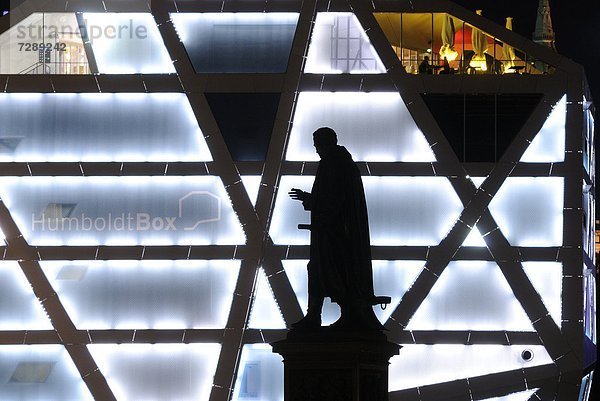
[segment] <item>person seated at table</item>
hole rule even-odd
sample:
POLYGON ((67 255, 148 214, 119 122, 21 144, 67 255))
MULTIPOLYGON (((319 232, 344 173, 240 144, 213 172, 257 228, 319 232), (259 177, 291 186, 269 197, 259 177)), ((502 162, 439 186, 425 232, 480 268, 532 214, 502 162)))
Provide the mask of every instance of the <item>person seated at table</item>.
POLYGON ((432 74, 433 70, 430 64, 429 63, 429 57, 426 55, 423 60, 419 65, 418 69, 419 73, 424 74, 432 74))
POLYGON ((443 60, 440 72, 438 73, 441 74, 450 74, 454 73, 454 71, 450 66, 448 61, 446 57, 444 57, 443 60))

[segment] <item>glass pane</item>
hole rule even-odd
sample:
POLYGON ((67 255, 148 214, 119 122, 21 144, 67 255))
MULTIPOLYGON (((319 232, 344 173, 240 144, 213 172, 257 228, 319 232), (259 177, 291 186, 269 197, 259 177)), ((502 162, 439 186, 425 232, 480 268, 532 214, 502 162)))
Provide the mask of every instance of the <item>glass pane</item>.
POLYGON ((93 399, 80 375, 65 348, 60 345, 0 345, 0 400, 21 401, 92 401, 93 399))
POLYGON ((244 244, 245 237, 220 179, 213 176, 192 176, 180 177, 155 176, 151 177, 40 177, 0 178, 0 196, 9 209, 29 244, 38 245, 206 245, 244 244))
POLYGON ((564 161, 565 145, 566 106, 566 94, 554 107, 546 121, 521 158, 521 162, 560 162, 564 161))
POLYGON ((260 187, 262 176, 258 175, 243 175, 241 177, 243 184, 252 203, 255 204, 256 200, 257 200, 258 194, 260 187))
POLYGON ((0 74, 91 74, 77 19, 74 13, 33 13, 0 36, 0 74))
POLYGON ((552 364, 553 361, 543 346, 537 345, 517 345, 513 346, 491 345, 423 345, 405 344, 402 348, 400 354, 391 358, 389 370, 389 390, 393 391, 477 376, 541 365, 552 364), (521 357, 521 353, 527 349, 533 353, 533 359, 526 361, 521 357))
POLYGON ((252 308, 248 325, 250 328, 273 329, 284 329, 286 326, 278 306, 276 302, 264 271, 260 269, 257 283, 254 294, 255 297, 253 301, 252 308))
POLYGON ((40 262, 46 275, 78 329, 176 329, 199 328, 225 328, 231 304, 240 265, 239 261, 223 260, 191 260, 161 261, 56 261, 40 262))
POLYGON ((486 331, 504 330, 513 331, 535 331, 529 319, 516 298, 498 266, 494 262, 471 261, 450 262, 408 324, 407 330, 463 330, 486 331))
POLYGON ((562 285, 563 269, 561 263, 551 262, 523 262, 523 268, 529 279, 541 297, 546 307, 558 326, 561 327, 562 321, 562 285))
POLYGON ((292 13, 172 13, 171 17, 181 40, 184 45, 197 73, 282 73, 286 71, 299 14, 292 13))
POLYGON ((510 243, 514 246, 546 247, 551 246, 561 246, 563 241, 563 213, 564 179, 560 177, 509 177, 502 186, 490 203, 489 208, 499 227, 510 243))
POLYGON ((251 344, 243 346, 240 363, 232 400, 237 401, 282 401, 284 396, 283 369, 283 365, 281 356, 273 353, 270 345, 266 344, 251 344))
POLYGON ((0 161, 26 161, 30 162, 49 161, 56 162, 79 161, 210 161, 212 158, 185 94, 173 93, 135 94, 131 93, 51 94, 12 94, 0 93, 0 119, 4 128, 0 136, 0 161))
MULTIPOLYGON (((368 204, 371 245, 395 245, 404 246, 437 245, 454 224, 463 208, 461 203, 448 180, 442 177, 362 177, 368 204)), ((315 177, 305 176, 284 176, 281 180, 275 206, 270 232, 274 242, 278 244, 291 244, 300 245, 309 243, 309 231, 296 229, 298 224, 307 224, 310 219, 309 212, 305 211, 299 202, 291 200, 287 193, 292 188, 299 188, 309 192, 315 177)))
POLYGON ((370 41, 355 15, 351 13, 318 13, 315 21, 305 67, 305 73, 359 73, 363 74, 376 73, 385 73, 385 69, 370 41))
MULTIPOLYGON (((424 265, 424 261, 395 261, 373 260, 373 281, 375 294, 379 296, 389 296, 393 299, 384 311, 378 306, 374 306, 375 313, 381 322, 385 323, 398 304, 403 295, 414 281, 424 265)), ((282 260, 284 267, 304 314, 306 312, 308 303, 307 290, 307 267, 308 260, 282 260)), ((340 316, 339 308, 337 304, 332 304, 327 297, 324 305, 322 317, 322 325, 328 325, 336 321, 340 316)))
POLYGON ((111 74, 126 74, 141 73, 145 74, 176 73, 153 16, 149 13, 83 13, 88 36, 91 42, 96 62, 100 73, 111 74))
POLYGON ((46 314, 17 262, 4 261, 6 262, 0 262, 0 330, 52 330, 53 328, 46 314))
POLYGON ((529 401, 533 395, 538 389, 537 388, 524 391, 514 393, 499 397, 488 398, 481 401, 529 401))
POLYGON ((339 144, 346 146, 356 161, 384 161, 427 162, 436 161, 427 141, 415 122, 398 93, 378 92, 335 93, 321 92, 303 92, 299 96, 285 160, 310 161, 319 160, 313 145, 312 133, 319 127, 328 126, 337 131, 339 144))
POLYGON ((217 344, 96 344, 87 346, 118 400, 138 400, 153 401, 176 400, 187 401, 208 400, 218 359, 221 346, 217 344))
POLYGON ((463 246, 482 247, 486 246, 485 240, 483 238, 477 226, 474 226, 466 238, 462 245, 463 246))

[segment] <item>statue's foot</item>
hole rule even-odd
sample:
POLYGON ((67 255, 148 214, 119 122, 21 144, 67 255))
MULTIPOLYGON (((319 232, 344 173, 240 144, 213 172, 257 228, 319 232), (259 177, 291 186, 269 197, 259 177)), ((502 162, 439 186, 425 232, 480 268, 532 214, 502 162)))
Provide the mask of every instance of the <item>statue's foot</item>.
POLYGON ((352 307, 348 308, 343 307, 341 317, 335 322, 328 327, 338 330, 357 330, 362 331, 366 330, 371 331, 383 331, 385 330, 384 326, 380 323, 370 305, 364 304, 366 305, 353 305, 352 307))
POLYGON ((321 327, 321 316, 316 314, 312 314, 308 313, 306 316, 297 322, 291 325, 293 329, 300 329, 317 328, 321 327))

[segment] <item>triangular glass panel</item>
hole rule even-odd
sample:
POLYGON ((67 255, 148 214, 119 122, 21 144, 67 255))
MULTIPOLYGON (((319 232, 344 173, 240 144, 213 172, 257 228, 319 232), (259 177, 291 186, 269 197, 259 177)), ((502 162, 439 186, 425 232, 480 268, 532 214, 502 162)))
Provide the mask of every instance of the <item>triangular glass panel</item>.
POLYGON ((221 348, 221 344, 206 343, 178 344, 93 344, 87 346, 99 368, 104 375, 116 398, 120 400, 208 400, 221 348))
POLYGON ((4 261, 0 263, 0 330, 54 330, 46 314, 17 262, 9 261, 4 261))
POLYGON ((535 388, 529 390, 513 393, 498 397, 488 398, 479 401, 529 401, 539 388, 535 388))
POLYGON ((87 36, 90 41, 95 59, 97 64, 99 73, 104 74, 149 74, 172 73, 176 72, 168 52, 164 44, 156 22, 151 13, 103 13, 84 13, 83 18, 87 36))
POLYGON ((428 345, 420 344, 404 344, 400 354, 391 358, 389 370, 389 390, 394 391, 486 375, 554 363, 544 346, 539 345, 475 345, 441 344, 428 345), (533 358, 526 360, 522 358, 522 353, 526 350, 530 351, 533 358))
POLYGON ((212 157, 187 97, 181 93, 0 93, 0 162, 35 162, 146 162, 211 161, 212 157))
POLYGON ((74 400, 89 401, 93 399, 86 385, 66 349, 61 345, 0 345, 0 369, 3 379, 0 385, 0 400, 38 400, 42 399, 52 401, 74 400))
POLYGON ((539 162, 543 163, 554 162, 560 162, 564 161, 566 124, 566 94, 554 107, 541 129, 531 143, 521 158, 521 162, 539 162))
POLYGON ((234 161, 264 161, 267 153, 279 103, 280 93, 207 93, 206 97, 219 128, 234 161))
POLYGON ((255 204, 257 199, 261 181, 262 176, 258 175, 242 175, 241 177, 243 184, 250 199, 253 204, 255 204))
POLYGON ((486 245, 485 241, 479 230, 476 225, 470 230, 470 232, 464 241, 462 246, 473 247, 485 247, 486 245))
POLYGON ((273 352, 270 344, 248 344, 243 346, 240 363, 239 367, 232 400, 237 401, 259 400, 266 401, 279 401, 284 399, 283 366, 281 362, 281 357, 273 352))
POLYGON ((170 14, 178 34, 197 73, 282 73, 286 72, 299 14, 295 13, 174 13, 170 14))
POLYGON ((39 263, 77 328, 82 330, 93 329, 214 329, 225 328, 241 263, 234 260, 160 260, 122 261, 43 261, 39 263))
POLYGON ((347 147, 355 161, 391 162, 395 161, 410 162, 435 162, 435 157, 425 137, 415 122, 399 93, 391 92, 301 92, 298 99, 285 160, 302 161, 314 161, 319 160, 313 145, 312 133, 317 129, 325 126, 333 128, 337 133, 339 144, 347 147))
POLYGON ((421 94, 435 120, 459 159, 464 162, 495 162, 499 160, 510 145, 541 99, 541 95, 535 94, 421 94))
POLYGON ((562 282, 563 272, 562 263, 556 262, 523 262, 523 268, 529 279, 538 293, 541 297, 543 302, 557 325, 561 328, 562 320, 562 282))
POLYGON ((497 264, 493 262, 475 261, 455 261, 450 262, 408 324, 407 330, 463 330, 486 331, 506 330, 513 331, 535 331, 528 317, 513 293, 497 264))
MULTIPOLYGON (((424 263, 423 261, 395 261, 373 260, 372 264, 373 268, 373 282, 375 295, 391 297, 391 302, 384 310, 378 305, 374 307, 374 312, 383 325, 399 303, 401 298, 414 281, 421 270, 424 263)), ((284 268, 304 313, 306 313, 308 303, 307 290, 308 292, 307 266, 308 260, 282 260, 284 268)), ((322 319, 322 325, 328 325, 336 321, 340 316, 339 306, 330 302, 329 298, 326 298, 323 310, 322 319)))
POLYGON ((275 300, 266 276, 263 270, 260 269, 255 291, 255 297, 253 301, 252 308, 248 325, 250 328, 263 329, 283 329, 287 327, 284 321, 279 308, 275 300))
POLYGON ((512 246, 537 247, 562 246, 563 240, 563 215, 564 177, 508 177, 489 204, 489 209, 502 232, 512 246))
POLYGON ((332 12, 330 13, 318 13, 313 29, 304 72, 309 73, 337 74, 350 73, 370 74, 385 73, 385 68, 360 23, 354 14, 346 12, 332 12))
POLYGON ((150 177, 132 176, 128 177, 22 177, 0 178, 0 197, 4 201, 29 244, 34 245, 233 245, 244 244, 245 236, 220 177, 214 176, 187 176, 183 177, 155 176, 150 177), (49 204, 77 204, 69 217, 50 219, 42 217, 49 204))

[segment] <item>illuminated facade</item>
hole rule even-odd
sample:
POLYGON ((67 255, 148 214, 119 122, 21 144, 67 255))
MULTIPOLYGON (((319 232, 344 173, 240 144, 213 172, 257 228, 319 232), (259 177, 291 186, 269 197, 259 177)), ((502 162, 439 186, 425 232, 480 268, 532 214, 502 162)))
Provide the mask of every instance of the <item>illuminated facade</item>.
MULTIPOLYGON (((392 305, 376 313, 388 330, 389 339, 404 346, 390 365, 390 400, 585 400, 595 359, 594 149, 592 105, 582 68, 552 51, 447 1, 358 0, 122 1, 29 1, 0 19, 0 224, 5 241, 0 269, 0 400, 241 400, 282 401, 283 365, 267 343, 280 339, 306 308, 306 266, 309 238, 296 224, 308 222, 309 215, 286 195, 293 186, 309 190, 318 163, 310 135, 319 126, 332 126, 360 166, 368 200, 376 294, 392 296, 392 305), (423 55, 429 55, 435 74, 417 74, 423 55), (446 56, 452 73, 442 74, 438 66, 446 56)), ((325 325, 340 315, 335 305, 325 305, 325 325)))

